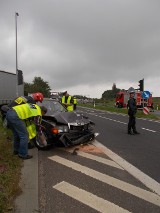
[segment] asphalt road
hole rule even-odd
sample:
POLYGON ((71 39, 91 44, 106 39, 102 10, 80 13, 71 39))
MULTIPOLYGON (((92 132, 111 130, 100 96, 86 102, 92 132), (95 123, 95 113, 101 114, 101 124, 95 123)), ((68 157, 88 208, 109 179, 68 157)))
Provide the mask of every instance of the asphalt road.
POLYGON ((157 121, 145 119, 137 119, 136 124, 137 122, 137 129, 140 133, 140 135, 128 135, 127 132, 128 117, 129 116, 115 113, 109 113, 102 111, 86 109, 83 109, 84 114, 88 115, 96 124, 96 131, 100 133, 97 140, 110 149, 132 164, 151 177, 160 183, 160 157, 159 159, 160 153, 160 121, 157 121))
POLYGON ((160 131, 160 123, 151 120, 137 119, 137 129, 142 134, 138 135, 128 135, 127 130, 128 116, 91 109, 78 108, 78 110, 87 115, 90 119, 96 123, 95 129, 99 134, 96 140, 85 146, 78 146, 76 150, 63 148, 56 148, 46 151, 38 151, 39 169, 39 205, 41 213, 58 213, 63 212, 67 213, 84 212, 88 213, 93 212, 135 212, 156 213, 160 212, 160 164, 159 160, 160 152, 160 145, 159 141, 160 131))

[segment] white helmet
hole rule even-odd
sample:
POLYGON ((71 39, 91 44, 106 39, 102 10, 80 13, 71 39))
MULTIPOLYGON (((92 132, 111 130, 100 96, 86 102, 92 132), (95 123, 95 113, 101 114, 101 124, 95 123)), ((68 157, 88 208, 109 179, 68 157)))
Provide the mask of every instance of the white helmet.
POLYGON ((128 93, 135 93, 135 89, 132 87, 131 86, 128 90, 128 93))

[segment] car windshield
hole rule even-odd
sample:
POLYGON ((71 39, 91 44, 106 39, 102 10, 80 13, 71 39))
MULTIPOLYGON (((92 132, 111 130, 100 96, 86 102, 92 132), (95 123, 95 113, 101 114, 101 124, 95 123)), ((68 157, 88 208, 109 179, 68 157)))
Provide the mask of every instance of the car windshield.
POLYGON ((65 112, 67 111, 65 107, 59 102, 55 100, 51 99, 46 100, 44 99, 42 103, 38 103, 39 106, 45 106, 47 108, 47 112, 46 115, 53 115, 54 113, 61 112, 65 112))

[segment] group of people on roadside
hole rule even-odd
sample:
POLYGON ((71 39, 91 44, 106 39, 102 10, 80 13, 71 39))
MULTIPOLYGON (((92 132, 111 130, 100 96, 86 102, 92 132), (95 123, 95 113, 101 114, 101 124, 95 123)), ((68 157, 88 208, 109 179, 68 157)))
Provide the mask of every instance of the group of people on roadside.
MULTIPOLYGON (((41 106, 37 105, 37 102, 43 102, 43 94, 38 92, 32 94, 28 96, 21 96, 12 101, 8 106, 9 108, 6 114, 6 118, 8 123, 9 128, 12 130, 13 134, 13 153, 14 155, 18 155, 18 157, 24 159, 29 159, 33 157, 33 156, 28 154, 28 142, 38 134, 42 141, 42 143, 47 144, 46 138, 44 136, 42 130, 41 124, 42 116, 46 114, 47 113, 47 109, 45 106, 41 106)), ((132 135, 136 134, 140 134, 139 133, 136 129, 136 116, 137 108, 136 101, 134 97, 135 96, 135 92, 134 88, 130 87, 128 91, 130 95, 128 102, 128 113, 129 117, 128 128, 128 134, 132 135)), ((76 98, 75 98, 70 95, 69 95, 67 91, 65 91, 62 96, 61 103, 66 107, 68 111, 71 111, 76 110, 77 102, 76 98)))
MULTIPOLYGON (((37 105, 37 102, 43 102, 43 98, 44 98, 42 93, 37 92, 37 93, 30 94, 29 96, 22 96, 18 97, 11 102, 7 107, 8 107, 6 115, 6 118, 8 126, 12 131, 13 133, 13 153, 14 155, 18 155, 18 157, 25 160, 25 159, 29 159, 33 157, 33 156, 28 154, 28 149, 33 147, 31 143, 29 143, 30 140, 34 138, 38 135, 44 145, 48 145, 45 137, 43 134, 41 124, 43 114, 44 116, 47 112, 47 108, 45 106, 41 106, 37 105)), ((68 111, 72 111, 77 109, 76 108, 77 103, 76 99, 71 96, 65 91, 63 94, 62 101, 61 99, 62 104, 66 107, 68 111)))

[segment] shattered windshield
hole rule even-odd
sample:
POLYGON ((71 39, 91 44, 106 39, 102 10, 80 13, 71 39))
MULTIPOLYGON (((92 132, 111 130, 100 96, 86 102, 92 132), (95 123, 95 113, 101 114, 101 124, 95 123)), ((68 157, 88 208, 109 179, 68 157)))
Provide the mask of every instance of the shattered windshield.
POLYGON ((68 111, 66 109, 62 104, 55 100, 51 99, 46 100, 44 99, 42 103, 38 103, 39 106, 45 106, 47 108, 47 112, 46 115, 52 115, 58 112, 64 112, 68 111))

